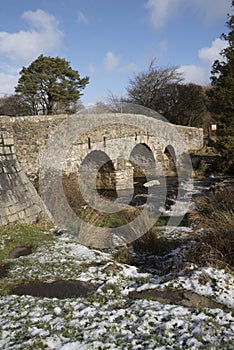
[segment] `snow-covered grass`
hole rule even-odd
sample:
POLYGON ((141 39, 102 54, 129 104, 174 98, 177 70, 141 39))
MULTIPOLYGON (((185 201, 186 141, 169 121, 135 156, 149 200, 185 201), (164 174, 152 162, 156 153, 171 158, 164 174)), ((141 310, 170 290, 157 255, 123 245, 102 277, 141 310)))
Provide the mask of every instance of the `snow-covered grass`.
POLYGON ((168 285, 170 288, 183 289, 190 290, 201 295, 208 296, 213 300, 219 302, 224 305, 234 310, 234 276, 231 274, 225 272, 225 270, 217 270, 208 266, 207 268, 202 268, 196 269, 191 275, 183 276, 179 276, 167 282, 160 286, 168 289, 168 285))
POLYGON ((75 279, 92 283, 96 288, 96 292, 84 298, 57 299, 41 298, 29 296, 4 295, 0 296, 0 349, 47 349, 64 350, 97 349, 195 349, 234 349, 234 341, 234 276, 223 271, 210 268, 196 268, 185 270, 171 276, 159 276, 153 273, 147 273, 139 272, 136 267, 116 262, 112 254, 89 249, 77 243, 72 236, 64 234, 52 240, 45 241, 33 254, 13 260, 4 260, 10 263, 10 269, 7 277, 0 279, 0 286, 4 287, 6 293, 9 287, 23 282, 36 280, 47 281, 75 279), (129 293, 133 291, 145 290, 150 288, 163 289, 187 289, 206 296, 231 309, 213 308, 190 308, 177 305, 162 304, 156 301, 140 299, 136 300, 129 299, 129 293))

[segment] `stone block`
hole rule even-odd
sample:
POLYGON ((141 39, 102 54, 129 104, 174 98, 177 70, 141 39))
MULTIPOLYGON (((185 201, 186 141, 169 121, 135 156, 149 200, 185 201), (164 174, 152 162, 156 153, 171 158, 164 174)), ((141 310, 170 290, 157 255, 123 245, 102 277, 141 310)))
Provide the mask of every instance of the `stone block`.
POLYGON ((10 146, 11 149, 11 153, 15 154, 13 153, 15 153, 15 149, 14 145, 10 146))
POLYGON ((0 216, 0 228, 1 226, 5 226, 9 223, 7 219, 7 218, 2 216, 1 218, 0 216))
POLYGON ((3 140, 3 144, 6 146, 13 146, 14 144, 14 142, 13 137, 7 137, 9 138, 4 138, 3 140))
POLYGON ((25 212, 23 210, 19 212, 18 211, 18 215, 20 219, 24 220, 26 216, 25 212))
POLYGON ((10 160, 9 161, 16 159, 16 155, 14 154, 7 154, 6 156, 6 160, 10 160))
POLYGON ((5 207, 5 212, 4 216, 8 216, 12 214, 11 213, 9 209, 9 207, 5 207))
POLYGON ((11 147, 6 145, 4 145, 3 152, 4 150, 4 154, 8 155, 11 154, 11 147))
POLYGON ((7 219, 9 222, 10 223, 17 222, 19 218, 20 217, 16 214, 14 214, 9 216, 8 215, 7 219))
POLYGON ((10 213, 10 214, 14 214, 18 212, 18 210, 16 209, 18 209, 16 204, 13 204, 15 205, 10 205, 12 206, 8 207, 8 209, 10 213))
POLYGON ((38 213, 33 206, 30 207, 25 209, 25 213, 27 217, 32 217, 30 216, 36 217, 38 213))

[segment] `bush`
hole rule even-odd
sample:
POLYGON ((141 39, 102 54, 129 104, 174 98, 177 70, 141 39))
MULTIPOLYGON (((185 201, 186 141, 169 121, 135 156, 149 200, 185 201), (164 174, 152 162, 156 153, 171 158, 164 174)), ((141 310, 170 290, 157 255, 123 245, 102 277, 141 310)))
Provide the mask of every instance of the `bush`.
POLYGON ((196 201, 196 210, 190 214, 190 218, 196 225, 199 230, 197 231, 195 239, 196 239, 196 243, 194 244, 190 253, 189 259, 199 265, 209 265, 215 267, 228 268, 233 271, 234 267, 234 201, 233 203, 234 188, 220 188, 207 196, 196 201))
POLYGON ((134 252, 143 254, 162 255, 166 254, 170 252, 174 249, 178 247, 181 243, 177 240, 169 239, 162 237, 158 236, 157 228, 158 227, 154 226, 147 232, 144 235, 132 242, 132 247, 134 251, 134 252))

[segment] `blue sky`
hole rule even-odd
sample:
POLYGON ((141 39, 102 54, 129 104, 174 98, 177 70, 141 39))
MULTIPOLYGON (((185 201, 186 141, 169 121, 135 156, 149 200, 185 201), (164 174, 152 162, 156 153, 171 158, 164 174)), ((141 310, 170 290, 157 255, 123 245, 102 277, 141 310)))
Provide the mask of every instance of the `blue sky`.
POLYGON ((130 80, 134 75, 147 69, 151 60, 156 57, 156 63, 159 67, 178 66, 180 71, 184 74, 185 81, 205 85, 209 83, 210 69, 212 62, 219 57, 219 51, 227 44, 219 39, 221 33, 227 31, 225 24, 227 15, 230 10, 231 0, 39 0, 7 0, 0 3, 0 96, 13 93, 19 77, 19 72, 22 66, 27 66, 41 54, 49 56, 58 56, 69 61, 72 68, 79 71, 81 77, 90 76, 90 82, 83 92, 81 102, 87 104, 107 101, 107 96, 111 93, 117 96, 124 96, 130 80))

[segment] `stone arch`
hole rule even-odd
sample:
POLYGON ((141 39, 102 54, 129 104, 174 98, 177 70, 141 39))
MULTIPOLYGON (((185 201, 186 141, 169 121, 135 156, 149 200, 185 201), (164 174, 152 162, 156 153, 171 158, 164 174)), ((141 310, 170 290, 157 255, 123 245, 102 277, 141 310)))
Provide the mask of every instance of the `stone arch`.
MULTIPOLYGON (((79 167, 78 172, 87 173, 87 175, 92 172, 97 174, 96 179, 96 188, 99 194, 104 197, 112 198, 117 199, 116 188, 116 177, 114 165, 112 161, 108 155, 104 151, 100 150, 91 150, 85 157, 82 161, 79 167)), ((88 180, 89 176, 87 176, 88 180)))
POLYGON ((130 160, 133 164, 134 168, 135 177, 139 177, 146 176, 144 177, 150 176, 148 177, 153 176, 153 170, 155 167, 156 163, 155 158, 153 152, 149 146, 145 143, 137 143, 133 148, 130 155, 130 160))
MULTIPOLYGON (((155 174, 154 169, 155 171, 156 163, 155 158, 153 152, 149 146, 145 143, 137 143, 133 148, 130 155, 129 159, 132 165, 133 169, 133 177, 134 191, 134 195, 138 195, 137 197, 141 195, 148 195, 148 188, 143 185, 153 178, 155 174)), ((144 204, 144 200, 143 200, 141 204, 144 204)))
POLYGON ((93 180, 96 184, 95 188, 99 195, 107 199, 116 199, 117 197, 114 165, 111 160, 105 152, 100 150, 90 150, 82 159, 78 159, 73 160, 73 166, 69 168, 69 171, 63 171, 62 181, 64 194, 69 205, 72 209, 74 213, 85 220, 84 209, 91 208, 88 203, 90 199, 89 196, 92 196, 93 180), (82 189, 80 186, 82 183, 82 189))

